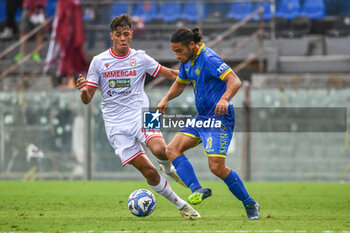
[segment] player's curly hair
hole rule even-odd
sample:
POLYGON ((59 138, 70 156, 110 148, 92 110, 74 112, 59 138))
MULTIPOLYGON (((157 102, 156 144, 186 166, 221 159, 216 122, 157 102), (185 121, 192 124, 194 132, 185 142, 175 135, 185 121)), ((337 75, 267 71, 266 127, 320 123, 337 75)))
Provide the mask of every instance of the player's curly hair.
POLYGON ((181 28, 177 29, 175 33, 172 35, 171 40, 172 43, 177 43, 181 42, 182 44, 187 45, 192 41, 196 42, 194 43, 199 43, 203 38, 203 37, 198 26, 193 27, 195 28, 190 29, 186 27, 181 28))
POLYGON ((110 24, 110 28, 112 32, 116 30, 119 27, 124 27, 128 26, 131 30, 131 19, 129 15, 125 14, 120 14, 122 15, 117 16, 112 19, 110 24))

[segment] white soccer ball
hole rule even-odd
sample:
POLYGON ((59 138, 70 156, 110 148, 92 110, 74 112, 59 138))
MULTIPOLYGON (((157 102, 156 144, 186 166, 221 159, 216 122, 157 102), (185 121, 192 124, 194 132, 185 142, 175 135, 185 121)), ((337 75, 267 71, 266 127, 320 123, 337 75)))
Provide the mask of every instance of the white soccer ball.
POLYGON ((156 206, 156 201, 155 197, 151 191, 144 189, 138 189, 133 192, 130 195, 128 199, 128 207, 131 213, 134 215, 138 217, 145 217, 151 214, 154 210, 156 206))

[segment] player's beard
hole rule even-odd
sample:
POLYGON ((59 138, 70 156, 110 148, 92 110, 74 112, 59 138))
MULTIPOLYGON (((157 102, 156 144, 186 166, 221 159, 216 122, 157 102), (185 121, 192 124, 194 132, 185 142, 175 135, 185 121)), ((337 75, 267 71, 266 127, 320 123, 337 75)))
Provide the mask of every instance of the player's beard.
POLYGON ((186 64, 187 62, 195 57, 194 54, 194 50, 192 49, 188 46, 187 45, 188 52, 189 50, 189 55, 187 56, 186 61, 183 62, 183 64, 186 64))

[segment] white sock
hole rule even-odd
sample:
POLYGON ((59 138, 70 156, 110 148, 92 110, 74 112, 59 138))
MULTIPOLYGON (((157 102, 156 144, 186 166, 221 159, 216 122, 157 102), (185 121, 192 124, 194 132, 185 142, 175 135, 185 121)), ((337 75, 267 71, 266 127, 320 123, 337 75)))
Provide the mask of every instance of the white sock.
POLYGON ((174 204, 175 204, 178 209, 180 209, 187 203, 179 197, 172 189, 165 178, 161 176, 160 175, 160 180, 159 184, 154 186, 150 185, 151 189, 158 193, 166 198, 174 204))
POLYGON ((171 161, 169 160, 163 160, 157 159, 159 164, 162 164, 164 167, 166 173, 171 173, 171 161))

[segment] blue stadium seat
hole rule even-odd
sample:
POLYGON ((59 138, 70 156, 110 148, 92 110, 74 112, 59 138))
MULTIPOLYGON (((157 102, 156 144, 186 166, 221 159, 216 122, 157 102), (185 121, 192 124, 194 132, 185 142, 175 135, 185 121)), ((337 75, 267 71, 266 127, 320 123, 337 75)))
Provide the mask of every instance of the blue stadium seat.
MULTIPOLYGON (((264 9, 263 17, 264 21, 269 21, 271 18, 271 7, 270 9, 271 5, 270 2, 259 2, 255 4, 254 12, 257 9, 261 7, 265 8, 264 9)), ((259 20, 260 15, 256 15, 254 18, 254 20, 259 20)))
POLYGON ((141 3, 137 5, 135 10, 132 15, 134 17, 138 17, 143 19, 145 23, 147 23, 151 21, 157 17, 157 5, 154 3, 141 3))
POLYGON ((57 4, 57 0, 50 0, 47 2, 46 13, 48 18, 49 18, 55 15, 57 4))
POLYGON ((338 3, 339 15, 343 15, 350 14, 350 1, 348 0, 341 0, 343 1, 338 1, 338 3))
POLYGON ((132 17, 141 17, 139 18, 143 17, 144 11, 144 4, 140 3, 141 4, 136 4, 136 6, 134 6, 134 8, 132 12, 132 17))
POLYGON ((16 10, 15 19, 18 23, 19 22, 21 21, 22 13, 21 12, 22 8, 18 8, 17 12, 16 10))
POLYGON ((128 6, 127 4, 123 4, 117 3, 118 4, 114 4, 113 7, 112 16, 111 14, 110 19, 112 19, 117 16, 119 15, 128 13, 128 6))
POLYGON ((1 0, 0 3, 0 22, 4 21, 5 19, 6 21, 6 14, 7 16, 6 11, 6 4, 4 0, 1 0))
POLYGON ((171 23, 179 19, 180 17, 181 6, 180 3, 163 3, 160 7, 159 13, 158 14, 158 18, 163 20, 167 23, 171 23))
POLYGON ((321 19, 325 17, 325 5, 323 0, 305 0, 305 1, 302 8, 301 14, 302 16, 306 16, 313 20, 321 19))
POLYGON ((21 7, 17 9, 15 16, 15 20, 18 22, 20 22, 22 18, 22 8, 21 7))
POLYGON ((234 19, 238 21, 240 21, 253 12, 253 4, 250 2, 234 2, 232 3, 231 4, 230 9, 227 15, 225 16, 229 19, 234 19))
POLYGON ((220 19, 226 16, 229 9, 230 3, 211 3, 209 2, 205 4, 206 6, 206 15, 208 19, 220 19))
POLYGON ((282 0, 276 14, 277 17, 282 17, 288 20, 291 20, 300 14, 300 4, 299 0, 282 0))
MULTIPOLYGON (((192 23, 196 23, 199 20, 198 7, 197 3, 191 2, 189 3, 185 3, 183 7, 183 10, 179 17, 180 18, 186 20, 187 20, 192 23)), ((201 4, 201 10, 202 8, 201 16, 201 20, 205 20, 206 18, 205 4, 201 4)))

